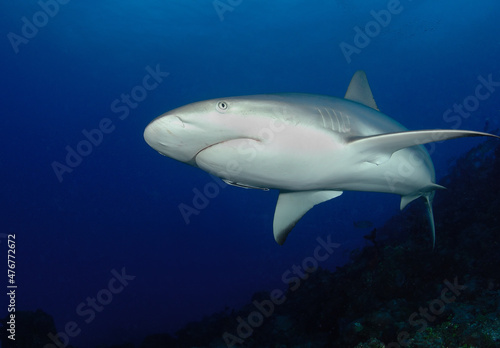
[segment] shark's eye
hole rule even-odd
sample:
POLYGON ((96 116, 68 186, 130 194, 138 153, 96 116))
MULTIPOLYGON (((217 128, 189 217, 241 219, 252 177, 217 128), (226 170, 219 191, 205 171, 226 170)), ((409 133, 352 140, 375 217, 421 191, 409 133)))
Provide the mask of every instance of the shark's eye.
POLYGON ((227 110, 228 109, 228 105, 227 102, 223 101, 220 101, 218 102, 216 107, 218 111, 223 112, 227 110))

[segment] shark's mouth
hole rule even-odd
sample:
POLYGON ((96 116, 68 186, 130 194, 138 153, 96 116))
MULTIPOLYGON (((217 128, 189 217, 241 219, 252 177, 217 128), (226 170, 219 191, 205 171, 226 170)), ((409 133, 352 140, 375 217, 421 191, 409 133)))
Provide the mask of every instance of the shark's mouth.
POLYGON ((220 141, 222 142, 217 142, 213 144, 207 146, 199 150, 193 157, 193 159, 196 159, 199 154, 204 151, 210 148, 226 142, 227 141, 220 141))
POLYGON ((226 145, 231 148, 236 148, 240 150, 242 157, 245 153, 244 152, 244 147, 245 145, 249 145, 251 143, 260 143, 263 141, 262 140, 255 138, 246 137, 244 138, 234 138, 217 142, 213 144, 207 146, 199 150, 193 157, 193 159, 195 159, 203 152, 211 149, 220 145, 226 145))
POLYGON ((238 165, 244 161, 248 161, 248 157, 251 156, 250 149, 257 149, 261 141, 260 139, 250 138, 235 138, 218 142, 201 149, 193 158, 193 160, 199 168, 201 168, 211 173, 232 172, 238 165))

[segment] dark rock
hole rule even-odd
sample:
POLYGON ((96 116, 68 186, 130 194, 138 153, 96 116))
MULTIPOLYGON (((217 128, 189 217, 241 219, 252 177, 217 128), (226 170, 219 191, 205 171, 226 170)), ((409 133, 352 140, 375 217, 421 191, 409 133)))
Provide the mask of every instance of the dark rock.
MULTIPOLYGON (((16 311, 15 314, 16 327, 15 342, 17 348, 24 348, 43 347, 48 344, 55 344, 49 337, 49 333, 56 334, 57 332, 53 318, 42 310, 39 309, 35 311, 16 311)), ((7 322, 10 320, 8 316, 1 320, 0 337, 0 342, 2 343, 2 347, 11 347, 13 342, 7 337, 11 334, 6 331, 8 327, 7 322)), ((66 347, 71 348, 71 346, 66 347)))

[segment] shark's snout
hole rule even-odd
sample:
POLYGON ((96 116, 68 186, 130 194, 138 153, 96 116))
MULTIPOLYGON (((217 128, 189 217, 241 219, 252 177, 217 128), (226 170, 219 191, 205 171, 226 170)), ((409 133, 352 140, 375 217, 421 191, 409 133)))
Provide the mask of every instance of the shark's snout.
POLYGON ((160 145, 166 146, 170 143, 173 145, 175 142, 175 138, 179 136, 178 132, 185 128, 185 125, 181 118, 175 115, 169 115, 160 117, 152 121, 146 128, 144 132, 144 138, 147 143, 153 148, 158 151, 160 151, 158 147, 162 147, 160 145))
POLYGON ((189 163, 203 147, 193 136, 196 132, 196 128, 191 126, 183 120, 181 115, 173 114, 171 115, 164 115, 157 118, 150 123, 144 130, 144 138, 147 144, 161 154, 183 162, 189 163))

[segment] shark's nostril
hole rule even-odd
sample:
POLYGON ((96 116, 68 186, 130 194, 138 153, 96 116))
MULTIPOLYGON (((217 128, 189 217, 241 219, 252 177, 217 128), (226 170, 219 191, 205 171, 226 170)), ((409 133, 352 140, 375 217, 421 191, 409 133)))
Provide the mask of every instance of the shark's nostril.
POLYGON ((185 128, 185 124, 184 123, 178 116, 174 116, 174 118, 178 120, 180 124, 181 127, 184 128, 185 128))

